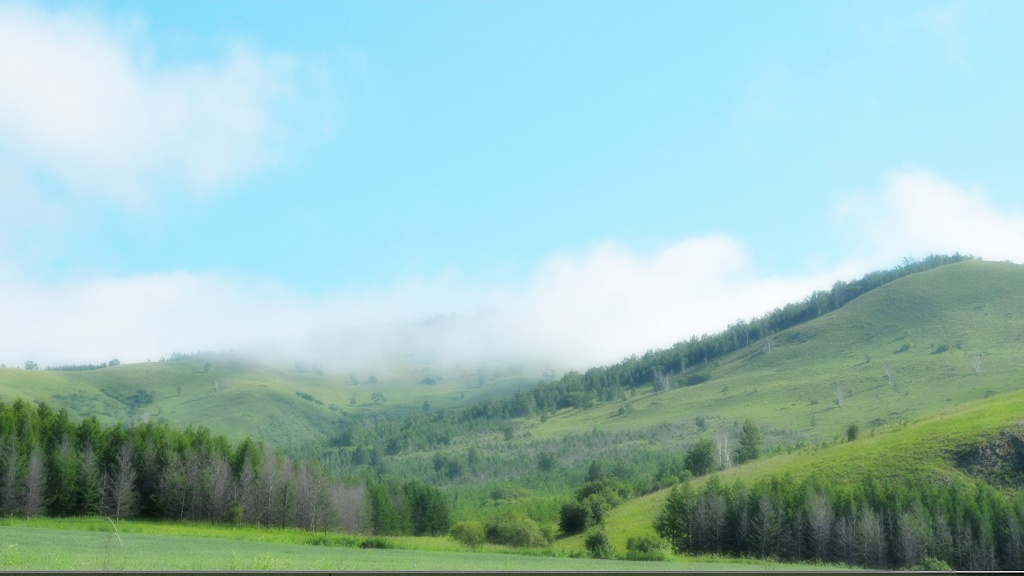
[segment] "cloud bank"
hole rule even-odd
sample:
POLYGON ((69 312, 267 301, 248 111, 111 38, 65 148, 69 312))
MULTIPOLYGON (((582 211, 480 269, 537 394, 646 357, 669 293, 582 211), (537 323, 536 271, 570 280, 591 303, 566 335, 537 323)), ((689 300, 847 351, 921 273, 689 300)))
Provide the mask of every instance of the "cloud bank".
POLYGON ((8 328, 0 334, 0 350, 6 363, 98 362, 115 355, 126 361, 153 359, 178 351, 266 346, 338 365, 370 359, 383 360, 385 351, 402 348, 450 361, 535 359, 579 368, 610 362, 697 335, 718 331, 734 321, 759 316, 782 304, 801 299, 816 289, 828 289, 836 279, 851 279, 874 269, 896 265, 903 257, 960 251, 995 260, 1024 261, 1024 214, 992 207, 981 190, 963 188, 925 172, 892 174, 879 193, 852 195, 838 208, 837 217, 857 246, 853 257, 817 274, 759 277, 743 242, 725 235, 687 239, 651 254, 641 254, 609 241, 584 251, 551 256, 520 286, 476 287, 452 271, 378 290, 340 292, 312 297, 267 280, 188 272, 95 280, 50 287, 5 274, 0 284, 0 324, 8 328), (459 318, 429 328, 400 322, 440 315, 459 314, 459 318))

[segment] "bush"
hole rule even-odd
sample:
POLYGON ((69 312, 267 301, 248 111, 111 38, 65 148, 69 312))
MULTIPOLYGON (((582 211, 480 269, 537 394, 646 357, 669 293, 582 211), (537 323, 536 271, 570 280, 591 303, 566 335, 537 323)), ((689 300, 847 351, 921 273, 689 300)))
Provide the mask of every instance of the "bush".
POLYGON ((594 532, 588 535, 585 540, 585 546, 587 550, 593 558, 607 559, 614 557, 614 550, 608 536, 603 532, 594 532))
POLYGON ((926 557, 909 569, 915 571, 949 572, 954 571, 946 561, 932 557, 926 557))
POLYGON ((715 464, 715 449, 710 440, 701 437, 687 453, 684 459, 684 466, 688 470, 695 476, 701 476, 713 471, 715 464))
POLYGON ((465 545, 472 547, 477 547, 484 543, 486 539, 486 532, 484 527, 481 523, 474 521, 464 521, 456 524, 452 527, 449 533, 451 538, 465 545))
POLYGON ((638 561, 668 561, 668 555, 667 545, 664 540, 654 536, 643 536, 641 537, 630 537, 627 542, 627 548, 626 559, 638 561))
POLYGON ((559 526, 563 535, 572 535, 582 533, 593 524, 593 519, 590 509, 586 506, 578 502, 571 502, 562 506, 560 513, 560 521, 559 526))
POLYGON ((395 548, 394 543, 389 539, 381 537, 368 537, 360 543, 359 547, 365 549, 391 549, 395 548))
POLYGON ((487 525, 485 532, 487 541, 491 543, 521 548, 537 547, 546 545, 548 541, 543 531, 536 521, 521 515, 515 515, 510 517, 498 519, 487 525))
POLYGON ((630 488, 617 479, 611 478, 606 478, 602 480, 586 482, 577 489, 576 496, 577 501, 583 502, 588 496, 595 494, 601 494, 608 502, 613 507, 619 505, 623 499, 630 497, 630 488))
POLYGON ((603 524, 607 513, 615 505, 606 498, 605 493, 596 493, 588 496, 579 503, 588 510, 591 520, 593 524, 603 524))

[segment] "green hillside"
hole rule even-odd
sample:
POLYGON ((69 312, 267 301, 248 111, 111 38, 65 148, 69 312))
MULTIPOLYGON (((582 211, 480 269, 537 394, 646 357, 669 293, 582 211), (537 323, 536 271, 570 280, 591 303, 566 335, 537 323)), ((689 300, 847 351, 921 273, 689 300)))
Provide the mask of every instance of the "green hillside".
POLYGON ((95 416, 105 423, 153 420, 164 421, 176 427, 203 425, 234 440, 249 436, 283 448, 299 448, 322 444, 338 433, 338 420, 380 415, 401 419, 410 413, 423 412, 425 400, 429 410, 460 407, 535 384, 544 372, 543 368, 515 366, 467 366, 441 367, 424 364, 394 364, 378 374, 364 371, 342 374, 325 374, 301 365, 291 369, 269 366, 250 358, 226 353, 210 353, 182 359, 112 366, 94 370, 68 371, 0 369, 0 402, 23 398, 65 408, 74 419, 95 416))
MULTIPOLYGON (((941 485, 958 480, 971 484, 980 480, 994 483, 996 487, 1015 495, 1024 485, 1024 469, 1019 465, 1024 454, 1011 438, 1024 436, 1024 390, 1018 390, 943 410, 942 414, 904 425, 888 426, 854 441, 806 448, 737 466, 715 473, 728 484, 739 478, 749 485, 759 479, 790 475, 798 481, 813 474, 841 484, 853 485, 870 477, 883 481, 915 480, 924 484, 941 485)), ((606 522, 607 530, 616 546, 624 547, 628 537, 653 533, 652 522, 664 505, 670 490, 666 489, 630 501, 611 511, 606 522)), ((583 549, 582 536, 561 540, 560 546, 568 550, 583 549)), ((695 480, 694 484, 699 487, 711 477, 707 476, 695 480)))
POLYGON ((1024 385, 1024 266, 968 260, 908 276, 866 294, 826 316, 773 335, 770 353, 763 339, 707 365, 695 366, 675 376, 677 388, 663 392, 651 392, 587 410, 568 410, 533 428, 533 437, 555 437, 572 430, 620 430, 705 417, 710 428, 731 427, 749 417, 759 424, 786 431, 793 442, 814 443, 839 437, 851 422, 866 430, 914 419, 1024 385), (701 373, 707 380, 695 386, 683 386, 691 373, 701 373), (618 407, 629 407, 620 416, 618 407))

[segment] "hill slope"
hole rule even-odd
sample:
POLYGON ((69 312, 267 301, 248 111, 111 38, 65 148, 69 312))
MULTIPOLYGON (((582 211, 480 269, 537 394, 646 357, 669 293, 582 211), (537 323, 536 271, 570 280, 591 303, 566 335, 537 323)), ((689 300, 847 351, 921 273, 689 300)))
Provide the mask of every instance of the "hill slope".
MULTIPOLYGON (((915 480, 928 485, 941 485, 957 480, 971 484, 979 480, 989 482, 1010 493, 1016 493, 1024 484, 1024 442, 1024 389, 946 409, 941 414, 912 423, 879 429, 877 433, 849 442, 810 447, 758 460, 715 473, 728 484, 739 478, 749 485, 760 479, 788 475, 799 481, 813 474, 841 484, 854 485, 869 477, 883 481, 915 480)), ((652 522, 664 505, 670 490, 666 489, 629 501, 610 512, 605 527, 615 546, 624 547, 628 537, 653 533, 652 522)), ((581 536, 562 540, 559 545, 566 550, 583 549, 581 536)), ((699 487, 711 477, 696 478, 695 485, 699 487)))
POLYGON ((393 364, 388 372, 341 374, 325 374, 301 365, 293 369, 268 366, 252 359, 225 353, 210 353, 184 359, 113 366, 94 370, 66 371, 0 369, 0 402, 23 398, 67 409, 73 418, 95 416, 105 423, 135 421, 150 418, 167 422, 176 427, 203 425, 236 441, 248 435, 286 449, 324 443, 338 432, 338 419, 384 414, 397 419, 415 411, 422 414, 425 400, 432 410, 463 406, 536 383, 544 371, 539 367, 505 366, 438 367, 427 365, 393 364))
POLYGON ((770 352, 765 338, 711 363, 690 368, 675 377, 677 387, 665 392, 640 395, 607 405, 588 410, 571 410, 560 413, 532 431, 534 436, 553 437, 574 430, 617 430, 703 417, 709 426, 732 428, 735 422, 748 419, 789 433, 793 441, 817 442, 839 436, 851 422, 866 429, 929 415, 937 410, 1024 386, 1024 267, 1012 264, 967 261, 908 276, 861 296, 835 312, 771 336, 770 352), (701 384, 685 386, 691 374, 700 374, 701 384), (618 407, 627 407, 620 416, 618 407))

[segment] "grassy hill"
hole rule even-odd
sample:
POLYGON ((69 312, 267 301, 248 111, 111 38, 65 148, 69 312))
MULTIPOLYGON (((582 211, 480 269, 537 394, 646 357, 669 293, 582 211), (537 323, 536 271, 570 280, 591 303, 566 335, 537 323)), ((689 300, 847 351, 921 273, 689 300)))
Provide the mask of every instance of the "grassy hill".
MULTIPOLYGON (((1024 436, 1024 390, 1018 390, 942 410, 940 414, 904 425, 889 425, 856 440, 806 448, 737 466, 715 473, 726 483, 740 478, 749 485, 761 478, 789 475, 799 480, 813 474, 851 485, 859 482, 870 476, 882 481, 900 481, 911 479, 930 484, 943 484, 955 480, 971 483, 981 480, 993 482, 1002 489, 1015 494, 1024 484, 1024 469, 1018 465, 1024 454, 1009 438, 1024 436)), ((615 545, 622 548, 629 537, 653 533, 652 522, 664 505, 669 490, 665 489, 630 501, 611 511, 606 523, 607 531, 615 545)), ((582 536, 561 540, 559 546, 567 551, 583 549, 582 536)), ((701 486, 710 476, 694 480, 696 486, 701 486)))
POLYGON ((773 335, 770 353, 763 339, 710 364, 688 368, 687 373, 700 372, 707 380, 695 386, 685 386, 686 374, 676 375, 678 387, 665 392, 643 394, 587 410, 566 410, 532 429, 533 437, 556 437, 574 430, 622 430, 657 424, 692 420, 703 415, 710 428, 727 427, 748 418, 762 425, 787 431, 792 440, 814 443, 839 437, 851 422, 865 430, 916 419, 953 406, 1024 386, 1024 266, 970 260, 909 276, 861 296, 839 310, 815 320, 773 335))
POLYGON ((338 431, 338 419, 354 419, 382 413, 397 419, 423 410, 425 400, 431 410, 463 406, 536 384, 546 370, 540 367, 506 366, 433 366, 425 364, 392 364, 386 373, 324 374, 303 366, 291 369, 265 365, 251 358, 225 353, 217 353, 177 360, 120 365, 83 371, 0 369, 0 400, 8 402, 20 397, 64 408, 75 418, 95 416, 105 423, 137 421, 148 418, 167 422, 176 427, 203 425, 236 441, 248 435, 282 448, 296 448, 325 442, 338 431))
POLYGON ((589 408, 571 408, 515 420, 515 437, 508 441, 496 432, 466 432, 444 447, 400 454, 387 460, 393 472, 450 486, 457 494, 461 514, 476 514, 483 504, 500 515, 508 503, 487 501, 487 494, 512 483, 529 489, 519 505, 540 519, 553 523, 560 503, 568 500, 593 460, 641 491, 648 490, 666 460, 681 461, 686 450, 702 437, 714 440, 720 431, 728 434, 735 447, 741 425, 748 418, 761 427, 768 453, 778 454, 840 440, 850 424, 856 424, 865 438, 943 413, 956 413, 963 405, 1024 388, 1024 266, 969 260, 914 274, 879 288, 822 317, 774 334, 770 353, 763 339, 715 360, 672 375, 675 386, 666 392, 648 387, 627 391, 619 400, 599 403, 589 408), (483 471, 450 480, 430 465, 432 456, 463 458, 471 448, 484 455, 483 471), (551 472, 539 469, 539 459, 549 453, 558 464, 551 472), (685 385, 695 373, 704 381, 696 385, 685 385))

